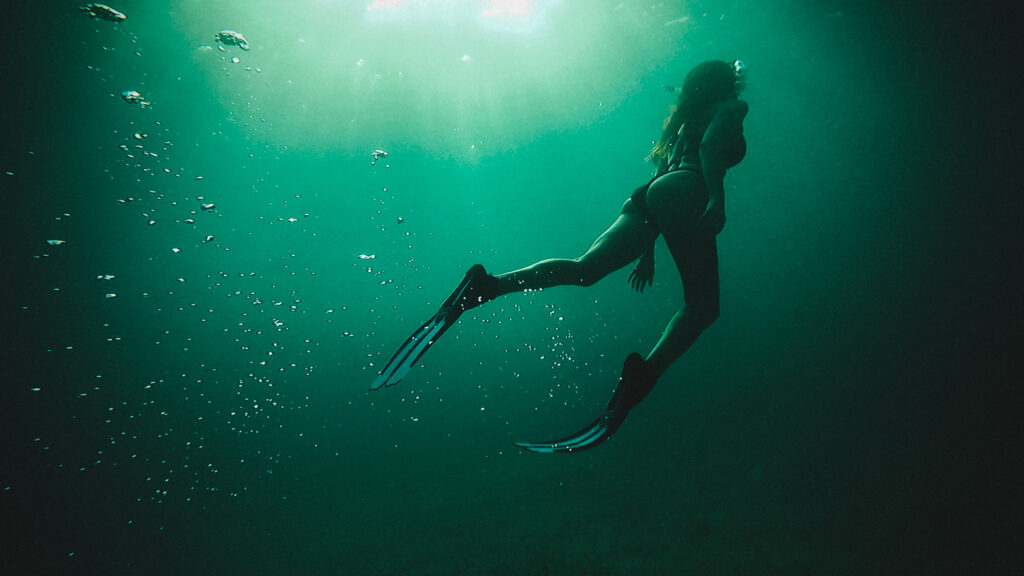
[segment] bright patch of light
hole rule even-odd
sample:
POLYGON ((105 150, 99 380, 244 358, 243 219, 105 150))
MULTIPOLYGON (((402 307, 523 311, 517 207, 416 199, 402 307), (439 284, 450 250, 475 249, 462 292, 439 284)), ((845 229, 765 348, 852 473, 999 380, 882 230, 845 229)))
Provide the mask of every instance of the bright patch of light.
POLYGON ((411 23, 432 24, 446 24, 460 27, 474 23, 485 28, 517 33, 535 32, 539 28, 545 13, 560 3, 556 0, 550 0, 540 3, 535 0, 478 0, 474 2, 455 0, 374 0, 365 7, 368 19, 403 20, 411 23))
POLYGON ((406 2, 406 0, 374 0, 367 8, 368 11, 387 10, 396 10, 401 8, 406 2))
POLYGON ((531 13, 534 2, 530 0, 493 0, 490 6, 481 11, 481 16, 488 18, 511 17, 521 18, 526 17, 531 13))
MULTIPOLYGON (((611 111, 671 55, 687 28, 688 10, 670 5, 640 6, 615 0, 589 0, 577 3, 554 0, 365 0, 359 3, 330 0, 295 0, 294 18, 280 18, 279 14, 250 12, 241 30, 253 47, 249 53, 196 52, 196 64, 216 78, 213 91, 256 138, 297 148, 360 150, 409 145, 456 156, 489 154, 516 146, 549 131, 584 125, 611 111), (243 68, 229 61, 237 56, 243 68)), ((213 27, 202 3, 184 3, 176 14, 189 37, 201 38, 213 27)), ((225 0, 224 13, 248 4, 242 0, 225 0)))
POLYGON ((553 9, 557 3, 555 0, 550 0, 544 3, 542 8, 538 8, 536 0, 491 0, 488 5, 479 13, 479 22, 483 27, 518 33, 528 33, 537 31, 542 25, 546 11, 553 9))

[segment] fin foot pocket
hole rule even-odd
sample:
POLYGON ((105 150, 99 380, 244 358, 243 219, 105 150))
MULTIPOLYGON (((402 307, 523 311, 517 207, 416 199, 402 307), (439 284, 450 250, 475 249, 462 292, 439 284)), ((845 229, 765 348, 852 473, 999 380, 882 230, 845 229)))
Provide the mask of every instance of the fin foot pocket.
POLYGON ((371 385, 370 390, 396 385, 402 379, 422 356, 458 319, 462 312, 475 307, 496 297, 497 287, 497 280, 486 272, 482 265, 476 264, 470 268, 461 282, 441 306, 437 313, 419 328, 403 343, 385 366, 371 385))
POLYGON ((642 400, 653 388, 656 381, 647 371, 642 356, 633 352, 626 359, 619 383, 603 415, 591 424, 578 432, 563 439, 540 442, 515 442, 516 445, 532 452, 543 453, 561 453, 576 452, 593 448, 610 438, 625 420, 628 412, 642 400))

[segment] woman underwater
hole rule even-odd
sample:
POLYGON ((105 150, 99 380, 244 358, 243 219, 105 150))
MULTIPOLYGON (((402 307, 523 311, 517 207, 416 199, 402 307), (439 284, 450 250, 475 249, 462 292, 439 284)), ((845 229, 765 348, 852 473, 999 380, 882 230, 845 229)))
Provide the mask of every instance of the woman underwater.
POLYGON ((619 384, 603 415, 582 431, 561 440, 516 444, 535 452, 568 452, 592 448, 607 439, 621 425, 630 409, 642 400, 669 366, 682 355, 719 315, 719 279, 716 237, 725 224, 724 173, 743 159, 746 148, 742 123, 749 107, 738 97, 744 86, 744 64, 714 60, 700 63, 687 74, 676 105, 664 122, 662 134, 648 158, 658 167, 654 177, 630 196, 614 223, 579 257, 571 259, 549 259, 506 273, 491 276, 477 263, 437 313, 404 343, 370 388, 395 385, 427 350, 457 319, 462 312, 509 293, 567 285, 588 286, 640 258, 628 280, 639 292, 654 279, 653 249, 656 238, 663 235, 680 274, 684 291, 684 306, 673 316, 657 344, 646 357, 634 352, 626 358, 619 384))

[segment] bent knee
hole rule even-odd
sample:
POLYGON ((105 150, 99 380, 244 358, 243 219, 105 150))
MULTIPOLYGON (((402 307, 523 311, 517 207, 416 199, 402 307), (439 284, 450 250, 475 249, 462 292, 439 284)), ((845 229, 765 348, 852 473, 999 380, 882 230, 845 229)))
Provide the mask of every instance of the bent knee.
POLYGON ((601 280, 606 274, 593 265, 583 256, 570 260, 572 269, 572 277, 575 284, 584 287, 589 287, 601 280))

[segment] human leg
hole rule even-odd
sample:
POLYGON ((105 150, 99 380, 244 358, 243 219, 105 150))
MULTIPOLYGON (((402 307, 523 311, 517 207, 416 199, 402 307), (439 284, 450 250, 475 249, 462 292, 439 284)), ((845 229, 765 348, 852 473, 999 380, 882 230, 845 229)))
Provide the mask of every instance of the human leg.
POLYGON ((498 295, 519 291, 540 289, 564 285, 589 286, 612 272, 621 268, 638 258, 657 233, 655 228, 647 223, 627 205, 612 225, 598 237, 584 254, 576 258, 556 258, 543 260, 521 269, 498 275, 498 295))
POLYGON ((684 171, 666 177, 666 182, 657 181, 652 186, 647 199, 659 216, 658 224, 678 268, 683 285, 685 305, 670 320, 662 336, 645 360, 645 367, 656 379, 694 343, 701 333, 717 319, 719 312, 719 275, 717 249, 715 237, 696 232, 696 224, 707 200, 699 173, 684 171))

